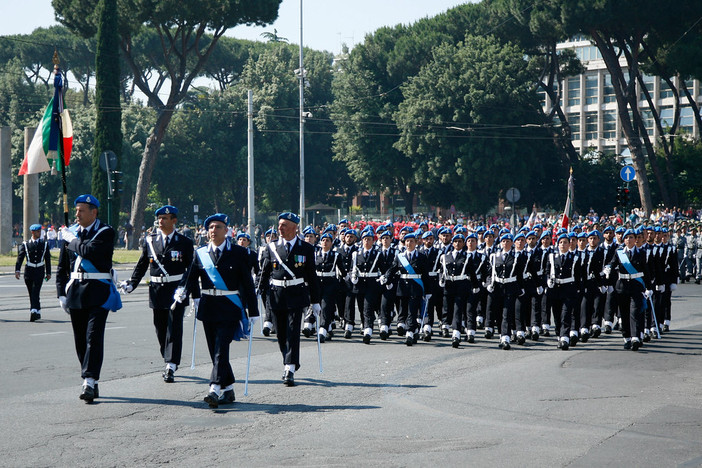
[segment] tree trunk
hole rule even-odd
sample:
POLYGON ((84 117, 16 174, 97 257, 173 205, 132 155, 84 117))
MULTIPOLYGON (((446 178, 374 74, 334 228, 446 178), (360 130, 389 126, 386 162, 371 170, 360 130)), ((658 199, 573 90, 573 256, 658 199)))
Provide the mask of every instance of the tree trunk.
POLYGON ((133 227, 133 235, 131 248, 136 248, 141 234, 144 223, 144 212, 152 175, 158 153, 169 124, 173 115, 173 108, 165 108, 159 113, 156 124, 152 132, 147 139, 139 170, 139 175, 136 188, 130 221, 133 227))

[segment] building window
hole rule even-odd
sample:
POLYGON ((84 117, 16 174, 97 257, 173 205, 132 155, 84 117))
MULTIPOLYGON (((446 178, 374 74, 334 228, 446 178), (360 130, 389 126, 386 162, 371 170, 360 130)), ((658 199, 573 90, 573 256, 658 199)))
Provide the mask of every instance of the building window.
POLYGON ((603 97, 604 103, 616 102, 615 92, 612 83, 610 74, 603 74, 603 97))
POLYGON ((693 109, 689 106, 681 107, 680 121, 679 128, 683 133, 693 134, 694 114, 693 109))
MULTIPOLYGON (((646 89, 648 90, 649 94, 651 94, 652 95, 654 87, 654 78, 653 76, 649 76, 644 74, 643 76, 642 74, 642 80, 646 89)), ((640 100, 642 101, 646 101, 646 97, 643 91, 642 91, 640 96, 640 100)))
POLYGON ((661 107, 659 110, 659 114, 661 125, 663 129, 668 128, 673 126, 674 122, 674 112, 673 107, 668 106, 666 107, 661 107))
POLYGON ((602 56, 599 50, 596 46, 586 46, 582 47, 578 47, 574 49, 577 57, 579 58, 581 62, 588 62, 592 60, 602 59, 602 56))
POLYGON ((580 133, 581 132, 580 125, 580 114, 577 113, 567 114, 567 120, 571 130, 572 140, 581 140, 580 133))
POLYGON ((585 115, 585 140, 597 140, 597 129, 598 125, 597 112, 587 112, 585 115))
POLYGON ((585 104, 598 104, 598 79, 597 74, 593 76, 585 76, 585 104))
POLYGON ((605 111, 603 114, 603 137, 608 139, 612 139, 616 138, 616 111, 605 111))
POLYGON ((568 79, 568 106, 575 106, 580 105, 580 77, 572 77, 568 79))
POLYGON ((649 136, 652 136, 654 132, 654 121, 653 114, 649 109, 641 110, 641 117, 643 121, 644 125, 649 136))
POLYGON ((660 99, 670 98, 674 97, 674 93, 667 82, 663 79, 661 77, 660 82, 659 100, 660 99))

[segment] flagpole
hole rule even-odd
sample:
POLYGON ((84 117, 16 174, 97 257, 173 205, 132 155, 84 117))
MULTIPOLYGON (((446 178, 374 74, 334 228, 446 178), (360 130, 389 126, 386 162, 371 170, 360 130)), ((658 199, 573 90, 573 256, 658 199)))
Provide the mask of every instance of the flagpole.
MULTIPOLYGON (((61 176, 63 196, 64 216, 64 223, 67 228, 69 225, 69 217, 68 213, 69 209, 68 203, 67 190, 66 174, 64 156, 64 151, 63 128, 60 109, 58 113, 56 110, 59 106, 59 103, 54 103, 53 116, 58 125, 59 136, 57 148, 57 162, 60 161, 61 171, 61 176)), ((59 59, 57 50, 55 50, 53 58, 54 68, 54 75, 60 75, 61 71, 59 67, 60 60, 59 59)), ((63 99, 62 92, 62 86, 60 87, 58 95, 61 100, 63 99)), ((56 76, 54 77, 54 86, 58 88, 56 76)), ((62 84, 63 80, 61 78, 60 83, 62 84)))

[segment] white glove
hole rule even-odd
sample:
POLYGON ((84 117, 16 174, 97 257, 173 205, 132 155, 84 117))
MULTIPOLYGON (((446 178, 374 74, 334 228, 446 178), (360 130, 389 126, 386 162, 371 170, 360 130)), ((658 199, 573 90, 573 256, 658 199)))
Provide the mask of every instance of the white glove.
POLYGON ((611 273, 611 266, 608 265, 604 267, 603 271, 605 275, 606 278, 609 278, 611 273))
POLYGON ((657 285, 656 287, 658 291, 662 293, 665 292, 665 285, 664 285, 660 284, 662 285, 657 285))
POLYGON ((383 285, 387 284, 388 278, 384 276, 380 276, 379 281, 381 285, 383 285))
POLYGON ((58 298, 60 305, 64 312, 70 315, 70 310, 68 306, 67 305, 67 297, 65 296, 60 296, 58 298))
POLYGON ((386 288, 387 290, 391 290, 393 287, 393 285, 391 284, 386 284, 386 288))
POLYGON ((321 313, 321 307, 319 303, 315 303, 311 305, 313 313, 317 315, 321 313))
POLYGON ((478 294, 480 292, 480 288, 473 288, 472 291, 474 294, 478 294))
POLYGON ((444 286, 445 288, 446 282, 444 279, 439 279, 439 283, 438 281, 439 286, 443 288, 444 286))
POLYGON ((671 291, 675 291, 677 288, 677 284, 674 283, 669 285, 671 291))
POLYGON ((351 283, 355 285, 358 284, 359 280, 358 276, 354 275, 352 275, 351 278, 351 283))
POLYGON ((538 286, 536 289, 536 291, 538 295, 542 295, 544 291, 544 288, 542 286, 538 286))
POLYGON ((555 280, 551 278, 550 277, 547 281, 547 287, 551 289, 555 287, 555 280))
POLYGON ((185 300, 187 296, 185 293, 185 288, 183 287, 178 287, 175 292, 173 298, 176 302, 181 303, 185 300))
POLYGON ((608 288, 607 287, 607 286, 602 285, 604 286, 600 286, 599 289, 601 293, 601 294, 605 294, 606 293, 608 288))
POLYGON ((132 285, 127 281, 122 281, 119 286, 122 292, 127 293, 131 293, 133 290, 134 289, 132 285))
POLYGON ((494 284, 488 284, 486 288, 489 293, 493 293, 494 291, 494 284))
POLYGON ((611 293, 615 291, 614 290, 613 286, 608 286, 607 289, 607 293, 611 293))
POLYGON ((652 297, 653 293, 653 291, 651 290, 647 290, 644 292, 644 296, 648 299, 650 299, 652 297))
POLYGON ((64 239, 66 242, 70 242, 76 238, 76 235, 70 230, 66 227, 64 227, 60 229, 60 230, 63 241, 64 239))

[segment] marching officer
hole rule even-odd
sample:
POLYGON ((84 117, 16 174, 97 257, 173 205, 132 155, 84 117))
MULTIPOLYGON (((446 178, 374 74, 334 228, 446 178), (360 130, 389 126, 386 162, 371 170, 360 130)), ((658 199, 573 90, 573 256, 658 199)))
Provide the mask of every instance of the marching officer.
POLYGON ((336 249, 339 254, 339 260, 342 264, 343 270, 347 272, 346 277, 343 278, 337 300, 337 307, 339 314, 343 320, 344 328, 344 339, 351 339, 353 328, 355 324, 356 306, 356 296, 354 292, 354 286, 351 278, 353 255, 357 248, 356 242, 358 238, 357 231, 353 229, 347 229, 343 237, 343 244, 336 249))
POLYGON ((99 397, 98 383, 103 359, 105 325, 109 310, 118 311, 122 305, 118 292, 113 282, 112 267, 115 234, 113 228, 101 222, 98 218, 99 201, 93 195, 85 194, 76 198, 75 202, 77 226, 61 229, 63 243, 60 251, 56 276, 57 293, 60 305, 64 311, 70 314, 76 350, 81 367, 81 376, 84 380, 79 398, 88 403, 99 397))
POLYGON ((564 351, 569 349, 571 342, 570 328, 573 320, 573 314, 577 304, 578 290, 582 281, 582 268, 580 262, 580 255, 570 250, 570 239, 567 233, 562 233, 557 240, 557 250, 549 253, 546 266, 548 278, 547 283, 551 300, 551 305, 554 321, 554 329, 557 335, 558 347, 564 351))
POLYGON ((319 339, 322 344, 328 339, 332 340, 333 334, 337 295, 340 287, 340 278, 346 277, 346 272, 343 268, 343 264, 339 260, 339 255, 333 247, 335 237, 332 232, 325 232, 321 237, 321 249, 317 251, 315 258, 316 273, 320 281, 321 298, 320 303, 322 311, 319 326, 319 339))
MULTIPOLYGON (((380 336, 381 340, 387 340, 391 333, 391 325, 396 297, 396 289, 395 285, 388 283, 382 288, 380 308, 380 336)), ((384 229, 379 234, 381 244, 379 249, 380 253, 380 259, 378 263, 378 271, 384 276, 394 263, 397 252, 395 248, 392 244, 393 238, 392 232, 388 229, 384 229)))
POLYGON ((600 234, 596 229, 587 234, 588 246, 582 258, 583 278, 584 282, 582 298, 579 311, 581 324, 580 337, 582 342, 586 343, 590 336, 597 338, 601 332, 600 324, 602 323, 607 290, 606 279, 603 272, 605 261, 605 251, 599 244, 600 234))
POLYGON ((197 249, 188 273, 181 281, 173 297, 175 301, 182 304, 191 293, 197 310, 196 318, 202 321, 212 365, 209 391, 203 400, 212 408, 217 408, 221 404, 229 404, 235 401, 234 385, 235 379, 230 363, 230 345, 233 339, 238 341, 252 332, 253 321, 259 316, 258 303, 254 288, 247 249, 233 243, 228 236, 228 215, 218 213, 206 218, 204 225, 208 234, 209 244, 197 249))
POLYGON ((378 281, 380 274, 378 267, 380 252, 374 244, 374 232, 372 227, 368 226, 361 233, 362 246, 353 254, 351 277, 354 285, 354 293, 357 298, 358 305, 362 315, 363 329, 363 343, 370 344, 374 323, 381 301, 382 288, 378 281))
MULTIPOLYGON (((433 333, 432 328, 436 314, 439 318, 442 310, 443 292, 439 284, 439 263, 441 251, 434 246, 434 235, 432 231, 428 230, 422 234, 422 238, 423 246, 419 249, 427 256, 428 264, 430 267, 428 274, 429 279, 426 285, 426 292, 431 295, 431 299, 426 306, 426 312, 427 320, 424 326, 423 335, 425 341, 430 341, 433 333)), ((449 323, 441 323, 442 336, 448 337, 449 333, 449 323)))
POLYGON ((397 254, 393 265, 380 279, 380 284, 397 284, 397 296, 400 300, 400 311, 397 322, 398 335, 402 336, 404 330, 406 337, 405 344, 411 347, 415 342, 415 335, 418 331, 417 319, 423 298, 429 301, 430 297, 425 297, 424 285, 428 278, 428 264, 426 256, 416 250, 416 234, 412 232, 404 235, 404 251, 397 254))
MULTIPOLYGON (((263 323, 262 332, 267 338, 274 329, 274 326, 272 320, 272 313, 270 309, 266 294, 266 290, 256 290, 260 295, 264 309, 263 314, 263 323)), ((275 243, 278 239, 278 233, 273 227, 265 232, 264 236, 265 242, 262 246, 260 246, 258 251, 259 275, 262 262, 262 257, 269 243, 275 243)), ((256 280, 256 284, 258 284, 258 280, 256 280)))
POLYGON ((605 275, 609 276, 615 271, 618 275, 615 286, 622 323, 622 335, 625 341, 624 348, 636 351, 642 346, 645 301, 652 297, 652 279, 649 271, 645 250, 636 247, 636 234, 634 230, 628 229, 623 233, 624 248, 617 251, 610 264, 605 267, 605 275))
POLYGON ((461 339, 462 320, 466 310, 466 300, 470 290, 470 280, 467 269, 469 265, 467 254, 464 250, 465 236, 459 233, 454 235, 452 239, 453 248, 450 252, 442 254, 440 260, 441 267, 440 284, 443 289, 443 299, 444 317, 452 320, 452 346, 458 349, 461 339))
POLYGON ((41 230, 42 226, 39 224, 32 224, 30 228, 31 237, 28 241, 24 241, 18 248, 18 254, 15 269, 15 278, 19 280, 20 278, 22 264, 26 257, 26 265, 24 273, 24 280, 29 294, 30 302, 30 323, 41 319, 40 291, 44 280, 48 281, 51 277, 51 257, 49 248, 47 242, 41 238, 41 230))
POLYGON ((294 386, 294 372, 300 368, 299 356, 300 330, 303 310, 311 305, 314 312, 318 317, 321 311, 319 281, 316 274, 314 247, 298 238, 296 234, 300 219, 295 213, 286 212, 279 215, 278 230, 281 238, 278 242, 269 244, 263 254, 263 259, 258 288, 268 290, 268 297, 273 316, 280 351, 283 357, 284 370, 283 383, 287 386, 294 386))
POLYGON ((121 283, 120 287, 123 292, 130 293, 137 288, 148 269, 150 275, 149 292, 149 305, 153 310, 153 321, 159 345, 160 352, 166 366, 162 374, 165 383, 174 383, 174 374, 180 364, 182 349, 182 342, 184 311, 187 304, 186 300, 172 307, 174 293, 192 263, 194 250, 192 240, 176 231, 178 209, 170 205, 164 205, 155 212, 158 228, 155 232, 146 236, 143 250, 130 279, 121 283))

